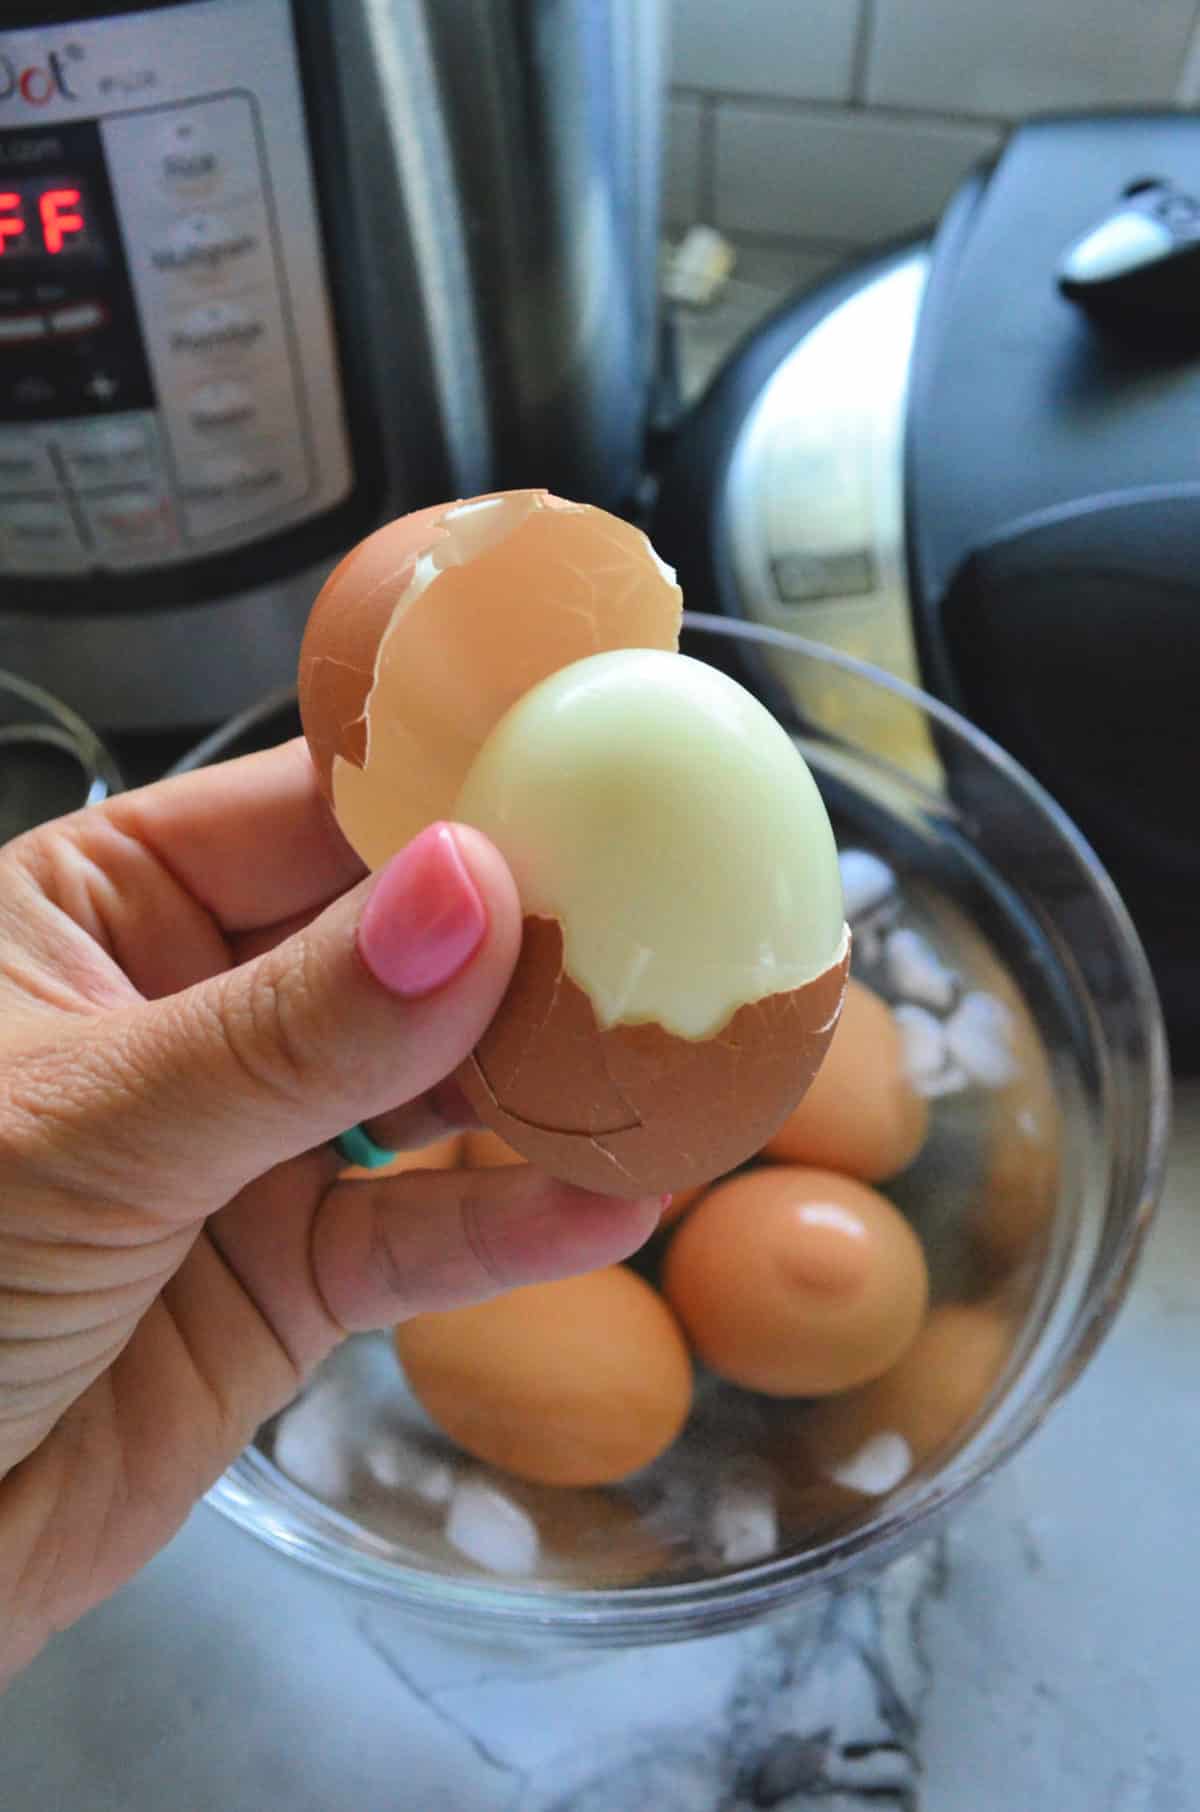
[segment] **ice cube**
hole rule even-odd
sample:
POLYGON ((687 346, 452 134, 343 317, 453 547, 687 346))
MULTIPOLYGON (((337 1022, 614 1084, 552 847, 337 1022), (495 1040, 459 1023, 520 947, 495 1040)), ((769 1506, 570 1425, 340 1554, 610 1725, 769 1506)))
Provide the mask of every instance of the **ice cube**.
POLYGON ((951 1055, 975 1083, 996 1089, 1011 1083, 1019 1073, 1013 1050, 1013 1014, 999 998, 982 991, 973 991, 965 996, 945 1024, 945 1040, 951 1055))
POLYGON ((854 848, 840 851, 839 860, 845 914, 852 927, 857 920, 881 905, 895 894, 896 884, 894 873, 889 866, 871 852, 854 848))
POLYGON ((343 1393, 332 1384, 318 1381, 299 1401, 282 1415, 276 1427, 273 1448, 274 1463, 296 1483, 324 1501, 343 1502, 349 1497, 352 1472, 351 1446, 342 1413, 343 1393))
POLYGON ((363 1463, 375 1482, 387 1490, 404 1491, 431 1505, 443 1505, 449 1502, 454 1489, 455 1475, 451 1464, 407 1440, 398 1431, 384 1430, 375 1434, 363 1449, 363 1463))
POLYGON ((922 934, 908 926, 892 930, 886 939, 885 960, 889 985, 901 999, 943 1011, 951 1006, 958 988, 958 978, 955 972, 944 964, 934 948, 922 934))
POLYGON ((490 1572, 511 1576, 529 1576, 536 1570, 540 1546, 537 1528, 531 1516, 488 1480, 469 1476, 458 1483, 451 1497, 443 1532, 448 1542, 467 1558, 490 1572))
POLYGON ((829 1474, 833 1482, 870 1496, 883 1496, 900 1484, 912 1469, 913 1455, 903 1436, 895 1432, 882 1432, 870 1438, 846 1461, 829 1474))
POLYGON ((709 1520, 709 1535, 722 1561, 732 1565, 747 1564, 770 1556, 778 1548, 778 1522, 774 1491, 768 1477, 735 1469, 720 1480, 709 1520))
POLYGON ((901 1033, 905 1070, 915 1091, 926 1098, 934 1098, 963 1090, 967 1087, 970 1079, 965 1069, 950 1054, 944 1023, 926 1008, 910 1003, 902 1003, 894 1008, 894 1019, 901 1033))

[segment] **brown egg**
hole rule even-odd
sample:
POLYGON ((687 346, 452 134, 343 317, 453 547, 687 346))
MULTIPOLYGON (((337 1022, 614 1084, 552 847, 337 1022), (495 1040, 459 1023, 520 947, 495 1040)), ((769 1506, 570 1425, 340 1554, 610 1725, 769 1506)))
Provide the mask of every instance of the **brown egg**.
POLYGON ((660 1227, 666 1227, 673 1224, 680 1219, 706 1194, 712 1185, 703 1183, 692 1187, 672 1192, 671 1197, 660 1218, 660 1227))
POLYGON ((1060 1118, 1057 1097, 1047 1058, 1026 1012, 1013 1013, 1015 1078, 1007 1087, 993 1091, 984 1132, 980 1191, 970 1228, 991 1279, 1002 1278, 1031 1256, 1046 1237, 1060 1197, 1060 1118))
POLYGON ((430 821, 452 817, 480 829, 499 847, 516 879, 525 922, 519 962, 499 1011, 456 1079, 478 1117, 530 1163, 583 1187, 629 1196, 685 1189, 734 1168, 755 1152, 801 1097, 821 1061, 839 1014, 849 955, 833 834, 819 792, 794 742, 756 699, 717 669, 677 653, 681 593, 639 530, 599 510, 527 490, 474 499, 403 519, 374 534, 335 571, 313 608, 300 659, 300 709, 319 780, 351 845, 376 868, 430 821))
POLYGON ((398 1153, 390 1162, 373 1169, 349 1165, 342 1173, 344 1177, 351 1179, 377 1178, 423 1170, 444 1170, 457 1167, 461 1160, 463 1144, 463 1135, 455 1134, 424 1147, 398 1153))
POLYGON ((431 507, 390 522, 355 547, 327 579, 309 615, 299 661, 299 707, 318 780, 350 842, 372 869, 379 866, 427 824, 448 816, 477 751, 507 709, 542 679, 586 655, 613 648, 676 648, 681 616, 681 595, 640 530, 604 512, 531 490, 495 494, 431 507))
MULTIPOLYGON (((872 1454, 881 1455, 880 1436, 900 1437, 913 1465, 928 1459, 965 1432, 997 1380, 1012 1348, 1012 1324, 996 1305, 948 1303, 932 1308, 919 1335, 894 1367, 864 1387, 813 1406, 808 1415, 804 1438, 814 1463, 825 1476, 851 1480, 869 1470, 872 1454)), ((907 1470, 902 1459, 892 1484, 907 1470)))
POLYGON ((777 1396, 809 1396, 844 1390, 878 1375, 894 1363, 917 1334, 925 1311, 928 1285, 923 1249, 905 1219, 883 1196, 857 1181, 826 1171, 769 1165, 717 1186, 687 1216, 667 1251, 662 1287, 698 1354, 718 1374, 749 1389, 777 1396))
POLYGON ((478 1305, 415 1318, 396 1329, 395 1344, 413 1393, 441 1428, 471 1455, 524 1479, 551 1485, 599 1485, 619 1480, 647 1465, 673 1442, 685 1423, 691 1403, 692 1371, 686 1345, 674 1317, 655 1291, 624 1267, 612 1267, 574 1278, 522 1288, 478 1305))
POLYGON ((765 1145, 765 1155, 774 1160, 831 1167, 869 1182, 880 1182, 899 1173, 915 1158, 925 1140, 928 1124, 928 1105, 910 1084, 904 1064, 902 1040, 886 1001, 853 977, 848 981, 841 1017, 821 1068, 803 1099, 765 1145))
POLYGON ((487 1129, 473 1130, 466 1134, 463 1141, 462 1163, 465 1167, 482 1169, 523 1164, 527 1161, 495 1133, 487 1129))

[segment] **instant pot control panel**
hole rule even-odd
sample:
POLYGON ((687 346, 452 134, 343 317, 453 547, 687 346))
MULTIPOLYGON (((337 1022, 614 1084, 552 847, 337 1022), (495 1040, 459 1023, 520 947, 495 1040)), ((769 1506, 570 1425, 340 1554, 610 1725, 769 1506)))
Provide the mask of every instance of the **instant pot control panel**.
MULTIPOLYGON (((345 508, 356 491, 288 0, 206 1, 57 27, 0 33, 0 575, 9 604, 94 609, 105 575, 125 609, 135 577, 196 564, 198 595, 214 591, 224 557, 325 518, 329 552, 345 543, 345 508)), ((308 535, 306 556, 325 551, 308 535)))

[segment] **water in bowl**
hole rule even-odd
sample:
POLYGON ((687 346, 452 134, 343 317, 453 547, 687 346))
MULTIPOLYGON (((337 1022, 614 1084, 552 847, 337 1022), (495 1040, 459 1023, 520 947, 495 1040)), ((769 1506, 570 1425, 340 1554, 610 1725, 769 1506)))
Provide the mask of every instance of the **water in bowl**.
MULTIPOLYGON (((634 1478, 606 1489, 570 1490, 520 1482, 467 1458, 441 1435, 410 1396, 387 1335, 352 1338, 326 1363, 301 1400, 259 1433, 259 1456, 349 1525, 356 1546, 422 1570, 557 1589, 684 1581, 802 1551, 882 1516, 966 1440, 1019 1352, 1069 1232, 1060 1209, 1061 1110, 1045 1035, 1066 1000, 1033 923, 947 821, 925 825, 917 814, 901 836, 891 816, 886 836, 872 840, 875 815, 855 792, 839 811, 837 780, 826 774, 855 938, 853 972, 894 1004, 904 1031, 908 1062, 931 1106, 930 1135, 914 1164, 883 1189, 909 1218, 925 1248, 931 1279, 931 1312, 915 1347, 886 1378, 844 1398, 812 1403, 762 1398, 700 1373, 690 1422, 674 1448, 634 1478)), ((658 1241, 636 1262, 652 1280, 663 1241, 658 1241)))

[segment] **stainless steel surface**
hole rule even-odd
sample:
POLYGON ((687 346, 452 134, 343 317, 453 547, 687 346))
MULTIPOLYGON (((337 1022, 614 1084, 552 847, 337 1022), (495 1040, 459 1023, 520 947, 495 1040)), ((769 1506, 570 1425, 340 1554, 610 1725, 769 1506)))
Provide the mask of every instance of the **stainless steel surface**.
POLYGON ((0 615, 0 647, 5 665, 53 691, 82 716, 104 730, 155 730, 208 725, 244 709, 296 671, 299 646, 311 602, 329 566, 325 563, 284 580, 205 605, 143 613, 70 618, 0 615))
MULTIPOLYGON (((928 268, 928 255, 920 249, 864 284, 809 331, 777 368, 741 428, 731 457, 722 506, 728 526, 739 612, 751 621, 801 634, 882 667, 911 683, 918 679, 905 568, 903 477, 905 403, 911 350, 928 268)), ((833 730, 843 724, 843 689, 839 673, 789 662, 785 653, 772 662, 801 708, 833 730)), ((917 721, 903 727, 889 714, 887 755, 924 767, 933 759, 927 735, 917 721)))
POLYGON ((479 355, 497 466, 507 482, 543 483, 602 504, 620 504, 633 494, 640 472, 656 335, 656 257, 663 31, 660 0, 556 0, 429 0, 424 11, 436 57, 446 135, 451 147, 479 314, 479 355))

